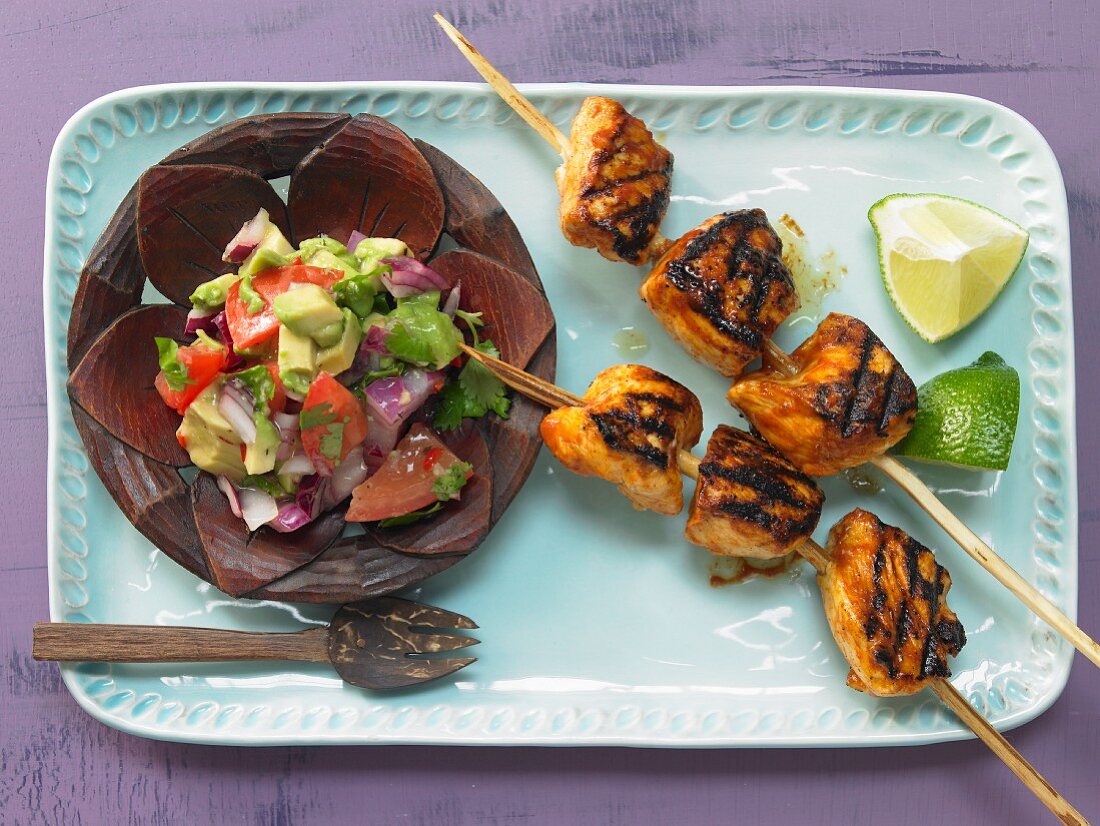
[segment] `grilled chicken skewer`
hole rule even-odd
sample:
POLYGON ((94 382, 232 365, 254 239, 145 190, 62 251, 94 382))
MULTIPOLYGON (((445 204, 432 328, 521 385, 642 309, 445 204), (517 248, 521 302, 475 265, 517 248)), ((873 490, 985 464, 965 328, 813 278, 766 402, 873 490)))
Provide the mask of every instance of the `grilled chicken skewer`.
MULTIPOLYGON (((878 454, 870 462, 900 483, 967 552, 1031 610, 1050 625, 1095 664, 1100 665, 1100 646, 1075 624, 1068 617, 975 535, 945 506, 929 492, 924 502, 917 498, 924 495, 916 488, 923 484, 902 465, 891 457, 878 454)), ((509 386, 548 407, 583 406, 586 401, 472 348, 465 348, 468 355, 481 361, 509 386)), ((764 360, 776 369, 789 373, 796 373, 801 367, 769 340, 764 360)), ((893 417, 905 417, 907 405, 888 401, 898 396, 894 390, 887 392, 889 374, 884 381, 880 374, 878 381, 879 410, 893 410, 893 417)), ((686 450, 680 450, 676 461, 682 473, 693 478, 698 476, 699 459, 686 450)), ((894 428, 885 428, 887 440, 901 437, 894 428)), ((698 542, 692 530, 688 537, 691 541, 710 547, 706 541, 698 542)), ((747 554, 759 558, 773 558, 774 554, 747 554)), ((895 378, 893 384, 896 389, 900 379, 895 378)))
MULTIPOLYGON (((867 460, 893 480, 975 560, 1030 609, 1100 668, 1100 646, 961 521, 919 478, 898 461, 885 455, 885 450, 905 433, 881 440, 882 452, 870 454, 867 460)), ((690 245, 677 242, 670 246, 640 290, 644 298, 668 332, 694 356, 726 375, 735 375, 749 362, 736 357, 727 360, 721 352, 712 356, 705 321, 680 314, 685 308, 694 310, 690 298, 664 303, 656 286, 668 282, 669 259, 690 245)), ((762 349, 765 363, 784 367, 788 373, 795 374, 801 368, 769 338, 785 317, 800 305, 791 281, 791 297, 784 297, 783 280, 772 275, 767 278, 767 290, 762 289, 762 279, 750 280, 752 320, 766 319, 749 338, 749 343, 762 349), (775 304, 769 313, 761 313, 756 301, 761 296, 775 304), (773 284, 782 285, 777 292, 773 284)), ((470 63, 517 113, 565 157, 569 155, 570 141, 508 82, 455 28, 438 14, 436 19, 470 63)), ((747 294, 728 284, 741 275, 740 269, 725 280, 704 280, 697 294, 708 302, 705 313, 715 328, 740 331, 745 318, 725 316, 716 321, 710 312, 724 303, 716 298, 747 294)), ((712 222, 722 222, 729 214, 710 219, 690 234, 705 235, 712 222)), ((663 247, 654 225, 654 240, 647 249, 656 251, 663 247)), ((616 258, 601 250, 605 257, 616 258)))
POLYGON ((932 552, 900 529, 885 524, 872 514, 858 509, 845 516, 830 531, 826 549, 809 539, 798 550, 817 570, 826 617, 834 639, 851 668, 848 679, 849 686, 876 696, 910 695, 928 687, 986 745, 1063 824, 1085 824, 1089 822, 946 680, 950 673, 946 658, 957 655, 965 643, 965 631, 945 601, 951 582, 948 572, 937 563, 932 552))
POLYGON ((571 471, 611 480, 637 507, 675 515, 683 505, 677 471, 698 481, 685 534, 690 540, 718 553, 771 559, 795 551, 818 569, 827 619, 840 649, 851 666, 848 685, 878 696, 898 696, 929 688, 1066 824, 1087 822, 945 679, 950 674, 946 657, 957 655, 965 642, 965 631, 945 602, 951 578, 924 546, 865 511, 856 510, 831 530, 828 553, 810 538, 819 518, 824 497, 814 481, 761 439, 722 425, 711 438, 703 461, 687 451, 700 438, 701 416, 698 401, 684 386, 650 368, 624 364, 601 372, 582 399, 471 348, 463 348, 516 390, 551 409, 541 428, 548 447, 571 471))
POLYGON ((642 121, 628 113, 616 100, 595 96, 586 98, 575 118, 568 138, 544 116, 445 19, 438 13, 433 16, 449 38, 508 105, 561 155, 563 162, 555 176, 561 196, 559 215, 563 235, 574 245, 594 249, 609 260, 637 265, 660 256, 670 243, 657 231, 668 207, 673 158, 670 152, 658 143, 642 121))

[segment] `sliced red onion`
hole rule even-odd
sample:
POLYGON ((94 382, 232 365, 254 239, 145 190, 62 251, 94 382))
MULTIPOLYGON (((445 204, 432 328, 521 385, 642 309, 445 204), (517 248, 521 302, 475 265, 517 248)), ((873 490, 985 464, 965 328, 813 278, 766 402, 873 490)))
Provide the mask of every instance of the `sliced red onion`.
POLYGON ((384 463, 389 454, 395 447, 400 439, 404 429, 405 421, 388 422, 368 410, 368 435, 364 441, 365 457, 365 462, 370 469, 376 470, 384 463))
POLYGON ((279 468, 279 474, 297 475, 302 476, 315 474, 316 470, 310 458, 304 452, 300 452, 290 456, 279 468))
POLYGON ((227 421, 245 445, 251 445, 256 441, 257 429, 253 416, 253 404, 250 394, 240 388, 233 382, 229 381, 223 386, 217 405, 217 410, 227 421))
POLYGON ((398 442, 406 422, 440 386, 444 375, 440 372, 411 369, 400 376, 379 379, 368 385, 365 392, 368 422, 368 435, 364 443, 367 449, 366 463, 369 467, 375 459, 384 459, 398 442))
POLYGON ((347 250, 353 253, 361 241, 365 240, 368 236, 357 230, 353 230, 349 237, 346 246, 347 250))
POLYGON ((445 290, 450 286, 449 282, 441 275, 414 258, 402 256, 383 259, 383 263, 387 264, 392 268, 392 272, 382 274, 381 279, 387 290, 396 298, 403 298, 432 290, 445 290))
POLYGON ((360 353, 375 353, 381 355, 390 355, 390 352, 386 346, 385 341, 387 335, 387 331, 384 327, 377 325, 372 325, 368 330, 360 346, 360 353))
POLYGON ((356 487, 368 478, 372 471, 367 465, 363 448, 357 447, 348 453, 343 462, 334 469, 331 479, 331 497, 334 503, 340 502, 349 496, 356 487))
POLYGON ((456 311, 459 307, 461 296, 461 282, 457 282, 450 292, 443 306, 443 312, 453 319, 456 311))
POLYGON ((227 348, 228 352, 228 359, 225 370, 232 371, 244 363, 244 359, 237 354, 234 349, 234 341, 228 323, 226 314, 223 309, 215 315, 213 320, 216 330, 216 335, 227 348))
POLYGON ((409 369, 402 376, 407 390, 412 398, 409 403, 411 410, 418 409, 430 395, 440 389, 443 376, 441 372, 433 371, 429 372, 419 369, 409 369))
POLYGON ((231 510, 234 516, 241 518, 242 512, 240 498, 237 489, 229 479, 223 475, 218 475, 216 480, 218 488, 226 495, 231 510))
POLYGON ((312 518, 316 518, 324 509, 327 498, 327 493, 330 487, 329 480, 318 475, 304 477, 300 482, 296 498, 297 503, 307 512, 311 514, 312 518))
POLYGON ((398 422, 405 418, 408 414, 408 409, 412 398, 406 387, 402 376, 380 378, 366 386, 365 394, 368 408, 378 418, 390 424, 398 422))
POLYGON ((254 217, 245 223, 225 248, 222 257, 223 262, 239 263, 244 261, 262 242, 268 229, 271 225, 269 213, 262 207, 254 217))
MULTIPOLYGON (((389 451, 385 451, 380 444, 372 444, 372 439, 370 435, 364 444, 364 463, 371 474, 377 471, 385 462, 389 451)), ((398 441, 398 431, 394 430, 391 451, 398 441)))
POLYGON ((239 494, 242 516, 249 530, 255 530, 279 516, 279 508, 275 499, 270 495, 262 491, 250 488, 241 488, 239 494))
POLYGON ((288 413, 277 412, 273 414, 273 419, 281 434, 293 432, 295 433, 300 430, 300 415, 288 413))
POLYGON ((276 516, 266 524, 277 532, 284 533, 292 532, 308 524, 313 520, 313 516, 300 506, 296 500, 287 500, 278 503, 276 516))
POLYGON ((218 311, 206 311, 193 309, 188 312, 184 333, 186 335, 194 335, 200 330, 212 336, 218 336, 219 332, 215 321, 218 311))

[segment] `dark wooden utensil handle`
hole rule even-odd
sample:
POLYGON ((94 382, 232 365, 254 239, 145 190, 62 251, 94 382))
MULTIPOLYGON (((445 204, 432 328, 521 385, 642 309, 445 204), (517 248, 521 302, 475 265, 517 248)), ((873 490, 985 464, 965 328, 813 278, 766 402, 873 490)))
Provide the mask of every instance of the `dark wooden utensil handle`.
POLYGON ((329 662, 326 626, 293 633, 271 633, 183 627, 41 622, 34 626, 32 652, 35 660, 101 662, 192 662, 258 660, 284 660, 314 662, 329 662))

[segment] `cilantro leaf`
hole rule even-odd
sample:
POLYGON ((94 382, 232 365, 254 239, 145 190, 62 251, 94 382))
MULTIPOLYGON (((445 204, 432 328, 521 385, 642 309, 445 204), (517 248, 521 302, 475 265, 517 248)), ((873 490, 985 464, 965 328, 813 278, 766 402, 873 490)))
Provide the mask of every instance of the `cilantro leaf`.
MULTIPOLYGON (((492 411, 502 418, 507 418, 510 410, 511 400, 506 394, 505 385, 486 368, 474 359, 469 359, 456 379, 446 384, 440 394, 432 425, 441 430, 450 430, 459 427, 464 418, 478 418, 492 411)), ((487 339, 476 345, 476 349, 498 358, 500 351, 487 339)))
POLYGON ((241 481, 240 486, 246 488, 255 488, 277 498, 288 494, 276 477, 270 474, 264 474, 260 475, 247 475, 241 481))
POLYGON ((484 409, 480 414, 470 411, 468 400, 465 392, 457 381, 452 381, 446 384, 439 395, 439 399, 433 419, 433 426, 438 430, 452 430, 457 428, 461 425, 464 418, 484 415, 484 409))
MULTIPOLYGON (((487 368, 475 359, 470 358, 458 376, 459 382, 469 398, 475 402, 477 406, 496 413, 502 418, 507 418, 511 402, 507 396, 504 383, 487 368)), ((475 346, 477 350, 499 359, 500 353, 491 340, 486 339, 475 346)))
POLYGON ((473 471, 472 464, 461 461, 457 461, 448 467, 446 471, 437 478, 433 484, 432 491, 439 501, 447 501, 458 498, 459 492, 467 483, 467 474, 473 471))
POLYGON ((173 391, 181 393, 187 385, 195 383, 189 378, 187 369, 178 358, 178 343, 170 338, 155 337, 154 340, 158 349, 158 362, 169 388, 173 391))
POLYGON ((337 417, 330 402, 324 402, 312 407, 303 409, 300 414, 300 426, 303 431, 316 427, 329 424, 335 421, 337 417))
POLYGON ((321 454, 327 458, 337 462, 342 458, 343 436, 345 427, 346 417, 343 421, 337 422, 332 422, 327 425, 327 433, 320 438, 319 447, 321 454))
POLYGON ((245 385, 249 390, 253 398, 255 412, 266 415, 269 402, 273 399, 275 391, 275 383, 268 369, 263 365, 256 365, 248 369, 232 374, 232 378, 245 385))
POLYGON ((383 528, 398 527, 419 521, 437 512, 442 509, 442 502, 436 502, 435 504, 422 510, 414 511, 394 517, 386 518, 378 521, 377 526, 383 528))
POLYGON ((252 276, 249 274, 241 278, 238 297, 245 305, 246 310, 249 315, 254 315, 260 312, 266 307, 267 303, 264 299, 252 286, 252 276))

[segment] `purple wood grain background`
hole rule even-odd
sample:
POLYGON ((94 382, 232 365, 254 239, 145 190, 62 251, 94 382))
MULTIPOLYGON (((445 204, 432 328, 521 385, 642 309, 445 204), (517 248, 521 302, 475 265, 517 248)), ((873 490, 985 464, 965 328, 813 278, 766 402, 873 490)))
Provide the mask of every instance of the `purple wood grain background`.
MULTIPOLYGON (((693 84, 805 83, 948 90, 984 96, 1018 110, 1044 132, 1060 160, 1069 192, 1075 278, 1081 519, 1080 625, 1100 634, 1100 448, 1099 286, 1094 267, 1100 256, 1100 94, 1100 8, 1083 0, 775 0, 755 3, 714 0, 600 0, 553 2, 381 0, 2 0, 0 6, 0 167, 6 171, 0 213, 9 263, 0 272, 5 311, 0 326, 0 444, 12 462, 0 477, 0 510, 6 546, 0 566, 0 824, 319 823, 614 823, 1015 824, 1047 821, 1045 810, 977 742, 889 750, 659 751, 616 749, 301 748, 255 750, 162 744, 122 735, 88 718, 69 697, 54 667, 30 660, 30 625, 47 616, 44 498, 46 422, 41 313, 41 254, 45 174, 51 142, 69 114, 105 92, 137 84, 207 80, 474 79, 470 69, 436 30, 429 13, 440 7, 516 81, 594 81, 693 84)), ((1100 819, 1100 673, 1079 657, 1063 698, 1039 719, 1008 736, 1085 814, 1100 819)))

